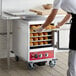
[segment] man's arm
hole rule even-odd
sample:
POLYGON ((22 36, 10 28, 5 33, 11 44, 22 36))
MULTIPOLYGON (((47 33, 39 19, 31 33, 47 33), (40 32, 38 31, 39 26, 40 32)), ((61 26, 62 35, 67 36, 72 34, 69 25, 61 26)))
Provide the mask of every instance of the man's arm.
POLYGON ((57 23, 59 24, 55 27, 58 28, 64 24, 70 19, 71 16, 72 15, 67 13, 63 20, 59 23, 57 23))
POLYGON ((48 17, 44 24, 42 26, 43 29, 51 23, 54 19, 58 11, 58 9, 53 9, 51 13, 48 17))

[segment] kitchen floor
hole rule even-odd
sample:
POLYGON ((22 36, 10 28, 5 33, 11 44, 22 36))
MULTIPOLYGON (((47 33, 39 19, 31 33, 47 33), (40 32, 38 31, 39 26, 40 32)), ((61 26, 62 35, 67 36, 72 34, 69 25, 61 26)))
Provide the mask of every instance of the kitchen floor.
POLYGON ((68 60, 68 53, 66 52, 59 52, 61 53, 56 53, 56 57, 58 58, 56 66, 54 68, 50 68, 48 65, 44 66, 37 67, 35 70, 28 70, 26 65, 25 62, 21 61, 21 60, 18 62, 16 62, 14 58, 11 58, 11 67, 8 71, 7 68, 6 59, 0 59, 0 76, 67 76, 67 72, 68 64, 67 66, 68 62, 67 64, 68 60))

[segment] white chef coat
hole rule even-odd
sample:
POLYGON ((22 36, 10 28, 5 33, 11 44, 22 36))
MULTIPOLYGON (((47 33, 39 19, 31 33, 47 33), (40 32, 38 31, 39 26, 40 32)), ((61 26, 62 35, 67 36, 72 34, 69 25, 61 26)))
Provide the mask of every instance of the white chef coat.
POLYGON ((54 0, 53 8, 55 9, 59 9, 60 8, 67 12, 69 12, 75 14, 76 14, 76 0, 54 0))

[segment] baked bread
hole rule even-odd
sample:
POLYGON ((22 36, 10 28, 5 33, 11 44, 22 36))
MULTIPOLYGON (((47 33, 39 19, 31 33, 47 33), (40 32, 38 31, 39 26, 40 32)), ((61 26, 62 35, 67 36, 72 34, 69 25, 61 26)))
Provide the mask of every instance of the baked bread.
POLYGON ((38 42, 33 42, 34 45, 38 45, 38 42))
POLYGON ((33 38, 34 41, 38 41, 38 38, 33 38))
POLYGON ((42 40, 43 40, 43 37, 40 37, 37 39, 42 40))
POLYGON ((43 42, 39 42, 39 45, 43 45, 43 42))
POLYGON ((46 32, 42 33, 45 35, 48 35, 48 33, 46 32))
POLYGON ((44 28, 47 30, 49 29, 49 24, 47 27, 44 28))
POLYGON ((39 26, 41 25, 37 25, 37 28, 41 27, 39 26))
POLYGON ((39 33, 39 36, 43 36, 43 33, 39 33))
POLYGON ((31 33, 30 36, 31 37, 34 35, 31 33))
POLYGON ((30 42, 30 46, 33 46, 33 44, 34 43, 30 42))
POLYGON ((34 32, 33 29, 30 29, 30 32, 34 32))
POLYGON ((38 36, 38 33, 33 33, 33 36, 38 36))
POLYGON ((33 38, 30 38, 30 41, 33 41, 33 38))
POLYGON ((44 37, 44 40, 48 40, 48 37, 44 37))
POLYGON ((37 28, 37 26, 33 25, 32 24, 31 29, 36 30, 37 28))
POLYGON ((53 25, 49 25, 45 28, 46 30, 50 29, 54 29, 57 28, 53 25))
POLYGON ((42 42, 45 44, 48 44, 48 42, 46 41, 42 42))

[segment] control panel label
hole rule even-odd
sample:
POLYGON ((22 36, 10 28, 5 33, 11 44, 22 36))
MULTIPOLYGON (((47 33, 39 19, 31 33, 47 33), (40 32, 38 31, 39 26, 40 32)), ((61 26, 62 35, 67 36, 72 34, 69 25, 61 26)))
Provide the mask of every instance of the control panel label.
POLYGON ((30 57, 31 62, 33 60, 38 60, 43 59, 54 58, 54 50, 49 50, 51 51, 44 51, 34 52, 30 52, 30 56, 29 54, 30 57))

